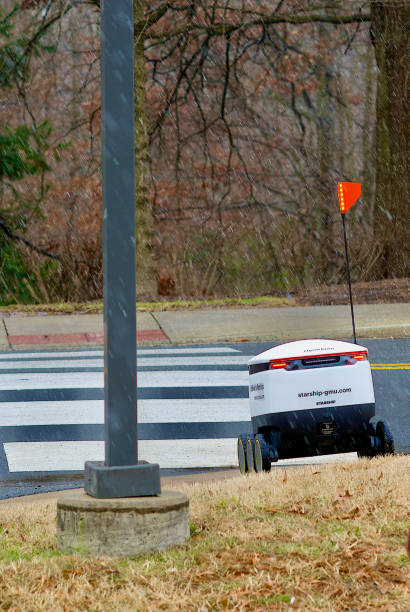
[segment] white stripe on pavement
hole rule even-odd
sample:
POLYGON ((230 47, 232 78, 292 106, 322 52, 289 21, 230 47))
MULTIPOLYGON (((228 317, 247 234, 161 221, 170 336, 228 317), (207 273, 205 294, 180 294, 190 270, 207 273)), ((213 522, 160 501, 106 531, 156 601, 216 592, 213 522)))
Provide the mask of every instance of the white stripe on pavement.
POLYGON ((19 361, 15 360, 9 361, 0 361, 0 369, 4 370, 5 369, 12 371, 18 369, 30 369, 34 371, 38 369, 50 368, 54 369, 71 368, 84 368, 84 369, 96 367, 104 367, 104 362, 103 358, 93 359, 85 359, 81 360, 77 359, 63 360, 57 360, 50 358, 47 359, 40 359, 33 361, 29 360, 19 361))
MULTIPOLYGON (((6 360, 34 358, 46 358, 65 357, 69 358, 84 357, 102 357, 105 353, 101 350, 80 350, 78 351, 54 351, 22 352, 18 351, 13 353, 9 352, 0 354, 0 360, 6 360)), ((151 355, 192 354, 226 354, 239 353, 239 350, 228 347, 184 347, 182 348, 161 348, 155 349, 151 348, 141 349, 137 349, 137 355, 142 355, 146 356, 151 355)))
POLYGON ((68 358, 89 357, 103 357, 104 353, 102 350, 92 350, 84 351, 78 350, 80 351, 49 351, 27 352, 20 351, 3 353, 0 356, 0 361, 9 361, 25 359, 52 359, 58 357, 68 358))
MULTIPOLYGON (((248 399, 203 399, 138 400, 138 419, 139 423, 214 422, 249 421, 250 417, 248 399)), ((0 403, 0 426, 16 426, 100 424, 104 423, 104 400, 97 400, 91 401, 85 400, 83 401, 70 401, 22 402, 8 402, 0 403)))
POLYGON ((240 353, 240 350, 229 347, 218 346, 220 347, 196 347, 188 348, 190 347, 176 348, 162 348, 154 349, 150 348, 142 349, 142 348, 137 350, 137 354, 146 355, 180 354, 207 354, 211 354, 215 353, 220 354, 225 354, 240 353))
MULTIPOLYGON (((138 373, 138 387, 189 387, 226 386, 248 386, 248 371, 238 371, 177 371, 171 371, 143 372, 138 373)), ((103 372, 49 373, 29 373, 22 374, 0 374, 0 390, 18 390, 68 388, 104 388, 103 372)))
POLYGON ((43 402, 39 401, 29 402, 0 402, 0 426, 5 427, 18 426, 16 427, 43 425, 64 425, 71 424, 75 425, 86 424, 99 424, 104 423, 104 400, 81 400, 77 401, 47 401, 43 402))
MULTIPOLYGON (((138 367, 162 366, 209 365, 246 365, 252 357, 251 355, 210 356, 196 355, 191 357, 144 357, 137 360, 138 367)), ((74 359, 57 361, 50 359, 31 361, 14 361, 0 362, 0 369, 6 369, 10 370, 19 369, 29 369, 33 370, 47 368, 57 369, 68 368, 81 368, 85 369, 105 366, 102 358, 96 359, 79 360, 74 359)))
MULTIPOLYGON (((85 461, 104 461, 104 442, 88 441, 69 442, 46 442, 8 443, 4 444, 10 472, 18 472, 30 470, 30 472, 51 471, 83 470, 85 461)), ((236 466, 237 462, 236 451, 236 439, 190 439, 186 440, 144 440, 139 442, 139 458, 154 463, 159 463, 161 468, 224 467, 236 466)))
MULTIPOLYGON (((236 439, 189 439, 187 440, 145 440, 139 442, 139 458, 154 463, 159 463, 161 468, 176 468, 237 467, 236 444, 236 439)), ((27 458, 30 457, 29 468, 31 472, 54 471, 83 470, 85 461, 104 461, 104 442, 86 441, 79 442, 52 442, 8 443, 4 445, 10 469, 10 473, 27 471, 27 458)), ((357 453, 345 453, 347 454, 328 455, 282 460, 275 464, 279 467, 337 462, 357 461, 357 453)))

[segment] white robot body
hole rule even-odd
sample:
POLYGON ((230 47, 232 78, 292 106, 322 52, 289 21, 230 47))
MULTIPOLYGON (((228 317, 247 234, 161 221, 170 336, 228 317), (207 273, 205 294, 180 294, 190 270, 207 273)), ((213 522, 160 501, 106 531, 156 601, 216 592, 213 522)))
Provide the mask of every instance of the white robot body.
POLYGON ((369 421, 375 414, 375 400, 372 376, 366 347, 346 342, 326 339, 313 339, 291 342, 277 346, 256 356, 249 361, 249 389, 250 411, 254 434, 264 434, 267 440, 272 433, 280 433, 279 458, 360 450, 368 434, 369 421))

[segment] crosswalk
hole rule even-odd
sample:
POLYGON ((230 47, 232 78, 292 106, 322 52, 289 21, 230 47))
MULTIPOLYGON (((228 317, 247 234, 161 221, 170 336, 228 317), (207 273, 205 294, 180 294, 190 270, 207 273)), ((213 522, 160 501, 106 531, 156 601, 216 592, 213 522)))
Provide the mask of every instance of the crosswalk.
MULTIPOLYGON (((247 362, 251 357, 232 347, 214 347, 194 347, 139 349, 137 354, 139 458, 158 463, 164 469, 228 467, 236 465, 236 436, 250 431, 247 362)), ((59 473, 70 474, 82 472, 85 460, 104 460, 104 422, 103 353, 100 349, 75 351, 0 353, 0 479, 20 478, 32 473, 40 476, 59 473)))

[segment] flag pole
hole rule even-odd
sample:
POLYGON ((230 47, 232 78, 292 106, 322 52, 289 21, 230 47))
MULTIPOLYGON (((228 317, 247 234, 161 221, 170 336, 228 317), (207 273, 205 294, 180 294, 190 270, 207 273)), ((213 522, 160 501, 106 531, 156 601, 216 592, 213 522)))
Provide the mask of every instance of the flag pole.
POLYGON ((341 214, 342 218, 344 237, 346 263, 349 292, 350 302, 351 313, 353 332, 354 343, 356 344, 356 335, 353 304, 351 284, 350 269, 348 253, 347 237, 346 232, 345 217, 344 213, 341 214))

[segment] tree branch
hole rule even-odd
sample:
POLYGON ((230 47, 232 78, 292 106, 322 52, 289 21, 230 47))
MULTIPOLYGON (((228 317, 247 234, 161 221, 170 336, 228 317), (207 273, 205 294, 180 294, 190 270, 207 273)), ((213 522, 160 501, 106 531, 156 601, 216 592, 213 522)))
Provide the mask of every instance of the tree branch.
POLYGON ((146 14, 144 17, 144 19, 134 24, 134 35, 143 31, 147 29, 159 21, 166 13, 170 7, 168 2, 167 2, 156 10, 146 14))
POLYGON ((201 31, 206 32, 208 36, 225 36, 238 30, 250 28, 257 26, 267 26, 277 24, 281 24, 302 25, 312 23, 325 23, 337 25, 343 25, 360 22, 368 22, 372 20, 370 14, 364 13, 356 13, 348 15, 332 15, 326 14, 298 15, 293 14, 289 15, 277 15, 265 16, 251 21, 232 24, 227 23, 197 24, 192 23, 177 30, 173 30, 171 35, 167 33, 159 35, 151 34, 151 39, 167 40, 171 37, 178 37, 183 34, 186 35, 194 31, 201 31))
POLYGON ((8 226, 0 219, 0 227, 7 236, 9 238, 16 241, 19 241, 38 253, 48 257, 55 260, 60 261, 60 259, 58 256, 40 248, 30 242, 21 236, 12 232, 8 226))

